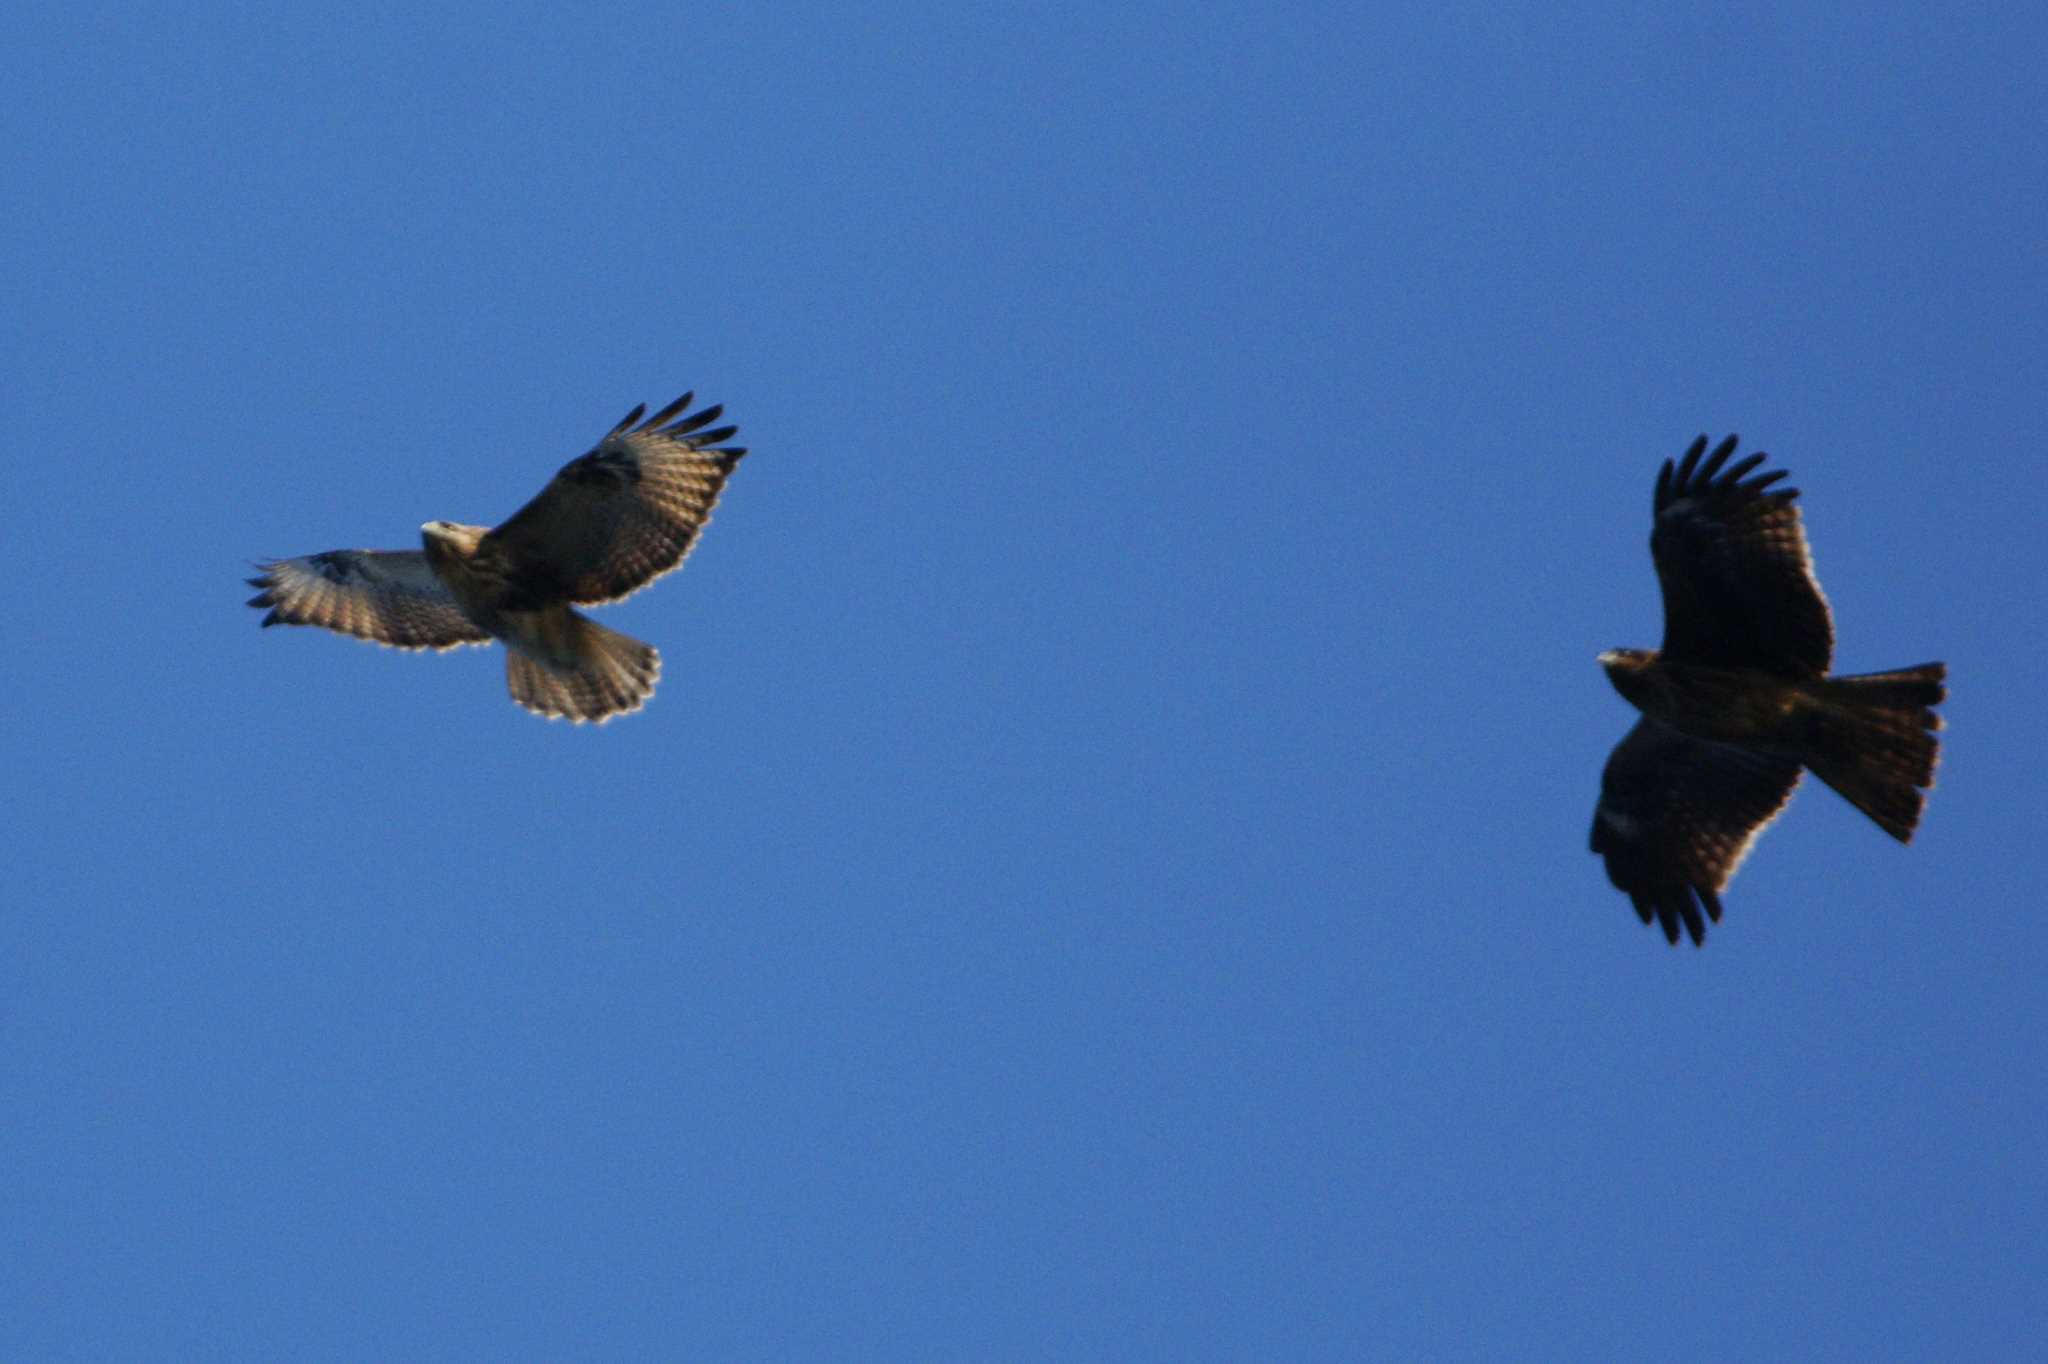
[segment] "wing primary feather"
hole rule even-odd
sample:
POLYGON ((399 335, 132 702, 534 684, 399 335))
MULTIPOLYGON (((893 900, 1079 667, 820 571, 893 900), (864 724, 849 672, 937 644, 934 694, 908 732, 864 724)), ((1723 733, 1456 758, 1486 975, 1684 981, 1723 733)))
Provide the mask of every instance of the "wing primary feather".
MULTIPOLYGON (((662 428, 662 434, 674 438, 680 439, 687 436, 705 426, 722 414, 723 406, 716 404, 662 428)), ((650 427, 661 426, 660 420, 648 423, 650 427)))
POLYGON ((644 413, 646 409, 644 403, 635 406, 606 436, 615 435, 633 426, 644 413))
POLYGON ((1681 493, 1690 482, 1693 472, 1706 448, 1707 438, 1703 433, 1689 447, 1679 464, 1672 478, 1673 490, 1681 493))
POLYGON ((686 409, 694 397, 694 391, 686 393, 662 409, 643 424, 643 429, 657 429, 662 427, 679 413, 686 409))
POLYGON ((693 436, 691 441, 700 448, 713 446, 718 442, 724 441, 737 433, 738 427, 733 424, 693 436))
MULTIPOLYGON (((1688 933, 1696 946, 1702 944, 1705 933, 1705 925, 1699 910, 1692 897, 1682 887, 1678 893, 1678 908, 1688 933)), ((1673 936, 1674 946, 1677 939, 1673 936)))
MULTIPOLYGON (((1789 475, 1789 470, 1781 469, 1761 475, 1750 482, 1747 486, 1752 492, 1759 492, 1789 475)), ((1797 496, 1797 489, 1782 489, 1770 494, 1771 498, 1788 499, 1797 496)))
POLYGON ((1700 483, 1711 483, 1727 460, 1739 446, 1739 437, 1732 434, 1719 444, 1706 461, 1697 471, 1697 478, 1700 483))
POLYGON ((1738 484, 1744 476, 1767 458, 1764 452, 1756 452, 1729 466, 1721 475, 1719 481, 1725 486, 1733 487, 1738 484))
POLYGON ((1711 920, 1717 924, 1722 920, 1722 906, 1716 891, 1706 886, 1697 886, 1695 889, 1711 920))

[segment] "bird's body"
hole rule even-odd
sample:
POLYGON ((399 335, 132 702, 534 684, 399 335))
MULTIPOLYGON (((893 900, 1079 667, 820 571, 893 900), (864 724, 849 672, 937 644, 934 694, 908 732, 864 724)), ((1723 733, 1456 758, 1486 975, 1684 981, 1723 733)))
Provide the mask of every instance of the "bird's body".
POLYGON ((1902 843, 1913 835, 1938 758, 1933 707, 1945 698, 1945 665, 1932 663, 1887 673, 1834 678, 1832 618, 1813 574, 1793 489, 1770 489, 1784 471, 1745 478, 1766 457, 1758 453, 1723 468, 1738 443, 1730 436, 1706 460, 1703 436, 1676 466, 1667 460, 1657 481, 1651 546, 1667 609, 1662 650, 1616 649, 1599 657, 1615 689, 1643 714, 1607 762, 1589 842, 1645 923, 1657 921, 1674 944, 1682 926, 1697 945, 1721 914, 1719 896, 1764 827, 1783 808, 1804 769, 1810 769, 1902 843))
POLYGON ((262 624, 312 624, 398 648, 442 649, 499 640, 508 647, 507 686, 517 703, 540 715, 598 722, 638 709, 654 691, 661 663, 654 648, 601 625, 571 608, 621 599, 679 565, 688 554, 744 448, 716 446, 737 428, 705 429, 722 411, 715 406, 676 421, 692 399, 687 395, 641 424, 644 407, 636 408, 588 453, 570 462, 540 494, 495 529, 436 519, 421 526, 422 550, 341 550, 266 563, 250 605, 269 609, 262 624))
POLYGON ((1610 650, 1599 658, 1617 692, 1648 716, 1691 738, 1793 753, 1798 749, 1800 720, 1814 703, 1798 682, 1755 669, 1733 669, 1665 660, 1652 651, 1610 650))

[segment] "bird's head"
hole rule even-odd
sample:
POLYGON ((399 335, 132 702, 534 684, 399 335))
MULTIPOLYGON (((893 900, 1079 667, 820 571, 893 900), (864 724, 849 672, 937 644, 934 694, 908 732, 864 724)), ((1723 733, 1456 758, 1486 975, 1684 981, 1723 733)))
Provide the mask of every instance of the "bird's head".
POLYGON ((422 542, 429 560, 466 559, 474 555, 479 540, 489 528, 439 520, 425 522, 421 527, 422 542))
POLYGON ((1640 706, 1639 696, 1647 689, 1648 674, 1659 662, 1656 651, 1631 648, 1616 648, 1599 653, 1598 660, 1615 689, 1625 698, 1640 706))

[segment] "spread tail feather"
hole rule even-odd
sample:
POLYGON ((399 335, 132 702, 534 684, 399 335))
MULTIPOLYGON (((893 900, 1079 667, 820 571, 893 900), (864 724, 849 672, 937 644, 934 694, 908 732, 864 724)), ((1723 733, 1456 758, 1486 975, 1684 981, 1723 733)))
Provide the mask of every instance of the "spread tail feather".
POLYGON ((1888 672, 1826 679, 1811 684, 1818 702, 1805 763, 1820 778, 1900 842, 1909 842, 1924 807, 1925 789, 1932 786, 1939 755, 1936 734, 1943 722, 1930 708, 1945 700, 1945 664, 1936 662, 1888 672))
POLYGON ((551 666, 516 648, 508 649, 507 682, 512 699, 528 710, 550 718, 563 717, 575 723, 602 722, 614 716, 639 710, 654 692, 660 669, 659 653, 652 647, 564 608, 559 619, 548 620, 540 631, 547 653, 563 661, 551 666))

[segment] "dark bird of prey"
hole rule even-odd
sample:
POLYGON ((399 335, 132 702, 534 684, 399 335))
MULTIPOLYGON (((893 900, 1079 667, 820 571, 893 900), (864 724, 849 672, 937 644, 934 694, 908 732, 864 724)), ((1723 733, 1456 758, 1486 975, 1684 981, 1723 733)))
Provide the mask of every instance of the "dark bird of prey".
POLYGON ((1945 699, 1945 665, 1939 661, 1872 675, 1829 677, 1834 637, 1829 609, 1813 574, 1794 489, 1773 487, 1786 471, 1750 475, 1768 457, 1757 452, 1729 465, 1739 439, 1731 435, 1705 457, 1707 437, 1696 439, 1679 463, 1664 462, 1655 486, 1651 547, 1666 611, 1662 649, 1614 649, 1598 656, 1612 685, 1643 714, 1605 764, 1590 844, 1646 925, 1655 919, 1673 945, 1682 925, 1696 946, 1723 911, 1719 897, 1760 833, 1782 808, 1807 768, 1902 843, 1910 841, 1936 768, 1939 718, 1930 708, 1945 699))
POLYGON ((640 709, 655 689, 661 659, 653 647, 601 625, 570 608, 621 600, 679 565, 693 546, 744 448, 720 445, 738 431, 734 425, 708 429, 723 410, 715 405, 682 418, 694 395, 687 394, 643 422, 645 406, 637 406, 588 452, 566 464, 537 496, 496 528, 436 520, 421 525, 421 550, 336 550, 261 564, 250 606, 269 609, 261 625, 310 624, 396 648, 440 650, 498 639, 507 646, 507 686, 515 702, 538 715, 598 722, 640 709))

